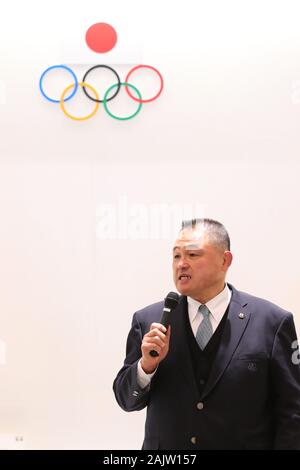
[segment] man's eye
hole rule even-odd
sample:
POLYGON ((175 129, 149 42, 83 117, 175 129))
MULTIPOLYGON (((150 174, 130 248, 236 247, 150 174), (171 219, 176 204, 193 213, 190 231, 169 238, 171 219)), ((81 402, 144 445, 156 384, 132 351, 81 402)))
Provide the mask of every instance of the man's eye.
POLYGON ((190 256, 193 257, 197 256, 197 254, 195 253, 190 253, 190 256))
POLYGON ((178 259, 180 257, 177 253, 177 255, 174 255, 174 259, 178 259))

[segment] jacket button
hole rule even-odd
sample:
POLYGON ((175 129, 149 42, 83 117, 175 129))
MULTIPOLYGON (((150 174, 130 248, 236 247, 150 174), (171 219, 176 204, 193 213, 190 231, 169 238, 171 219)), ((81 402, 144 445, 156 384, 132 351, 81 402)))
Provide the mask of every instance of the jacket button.
POLYGON ((196 405, 198 410, 202 410, 204 408, 204 404, 202 402, 198 402, 200 403, 196 403, 198 404, 196 405))
POLYGON ((190 441, 191 441, 192 444, 196 444, 197 442, 197 438, 195 437, 191 437, 190 441))

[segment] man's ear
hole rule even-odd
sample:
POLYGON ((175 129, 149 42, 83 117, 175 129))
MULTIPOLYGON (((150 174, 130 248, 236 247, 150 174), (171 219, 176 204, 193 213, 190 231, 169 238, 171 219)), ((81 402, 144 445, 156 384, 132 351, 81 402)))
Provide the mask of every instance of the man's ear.
POLYGON ((233 258, 233 257, 232 253, 228 250, 227 249, 224 253, 223 264, 224 268, 227 270, 230 266, 232 262, 233 258))

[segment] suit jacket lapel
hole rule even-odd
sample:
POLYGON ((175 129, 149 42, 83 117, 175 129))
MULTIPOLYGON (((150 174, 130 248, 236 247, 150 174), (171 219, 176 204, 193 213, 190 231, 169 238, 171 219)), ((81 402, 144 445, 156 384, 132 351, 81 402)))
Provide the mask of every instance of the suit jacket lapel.
POLYGON ((231 359, 240 341, 248 323, 251 315, 252 314, 245 309, 247 303, 243 303, 238 292, 230 284, 229 286, 232 291, 232 295, 229 307, 229 310, 223 333, 217 353, 205 388, 202 394, 201 399, 208 395, 220 379, 231 359))
POLYGON ((195 400, 199 399, 199 393, 192 364, 186 328, 186 320, 185 318, 188 313, 187 310, 187 301, 185 296, 182 296, 178 306, 172 314, 171 327, 171 335, 170 344, 169 359, 176 363, 176 368, 178 368, 178 374, 185 382, 189 390, 194 396, 195 400))

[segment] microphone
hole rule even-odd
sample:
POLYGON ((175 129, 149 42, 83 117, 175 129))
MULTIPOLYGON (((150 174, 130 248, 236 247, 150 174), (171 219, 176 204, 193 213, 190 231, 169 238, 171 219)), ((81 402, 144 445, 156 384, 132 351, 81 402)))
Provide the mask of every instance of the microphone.
MULTIPOLYGON (((171 316, 171 312, 176 308, 179 302, 179 294, 175 292, 169 292, 166 297, 164 301, 163 316, 162 314, 161 324, 168 328, 168 327, 170 323, 171 316)), ((159 356, 158 352, 156 350, 152 350, 151 349, 150 354, 153 358, 159 356)))

